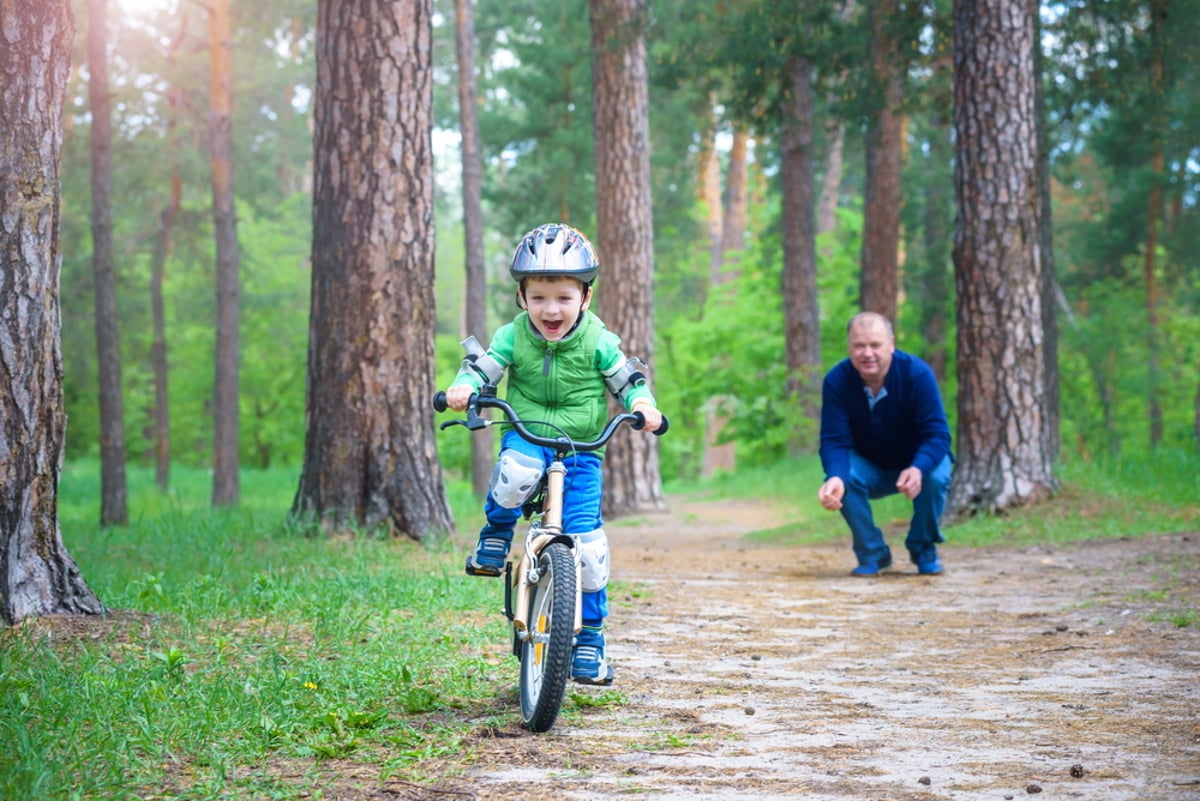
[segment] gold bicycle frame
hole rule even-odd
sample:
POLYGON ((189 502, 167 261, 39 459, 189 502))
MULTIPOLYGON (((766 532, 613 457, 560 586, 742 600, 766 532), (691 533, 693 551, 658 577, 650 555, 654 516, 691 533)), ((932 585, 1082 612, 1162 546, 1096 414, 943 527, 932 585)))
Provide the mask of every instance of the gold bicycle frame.
MULTIPOLYGON (((513 624, 519 636, 523 638, 528 636, 526 617, 528 613, 530 590, 529 573, 543 547, 562 535, 562 505, 566 467, 557 457, 547 470, 547 488, 540 522, 531 525, 530 536, 526 537, 525 550, 518 564, 513 579, 515 598, 513 624)), ((581 590, 580 576, 581 568, 581 555, 578 548, 573 548, 576 573, 576 598, 574 620, 574 630, 577 634, 582 627, 581 590)))

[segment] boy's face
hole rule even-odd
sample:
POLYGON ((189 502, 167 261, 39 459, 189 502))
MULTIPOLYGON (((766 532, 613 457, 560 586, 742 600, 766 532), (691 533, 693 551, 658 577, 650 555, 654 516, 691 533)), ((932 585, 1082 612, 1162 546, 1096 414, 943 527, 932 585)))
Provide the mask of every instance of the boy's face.
POLYGON ((590 302, 591 293, 590 288, 585 290, 581 282, 573 278, 563 277, 537 278, 526 278, 519 293, 520 305, 529 312, 530 319, 535 327, 547 341, 553 342, 562 339, 573 327, 590 302))

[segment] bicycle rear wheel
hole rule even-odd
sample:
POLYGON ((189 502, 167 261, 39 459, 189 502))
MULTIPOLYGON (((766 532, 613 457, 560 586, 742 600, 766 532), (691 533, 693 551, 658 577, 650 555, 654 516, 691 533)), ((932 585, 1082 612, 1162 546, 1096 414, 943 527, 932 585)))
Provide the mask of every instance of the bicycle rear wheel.
POLYGON ((576 595, 576 567, 571 549, 563 542, 554 542, 544 548, 538 558, 539 581, 531 590, 528 620, 530 638, 520 643, 520 701, 523 726, 534 732, 545 732, 553 726, 561 707, 570 672, 574 631, 576 595))

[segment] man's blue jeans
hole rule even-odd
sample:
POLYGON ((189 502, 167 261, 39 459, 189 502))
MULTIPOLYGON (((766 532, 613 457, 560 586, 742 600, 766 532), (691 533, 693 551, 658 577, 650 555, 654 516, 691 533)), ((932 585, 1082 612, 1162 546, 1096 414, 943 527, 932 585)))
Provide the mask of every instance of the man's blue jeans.
MULTIPOLYGON (((896 483, 901 471, 881 468, 856 453, 852 453, 850 475, 842 502, 841 513, 852 533, 853 549, 860 564, 886 562, 891 552, 881 531, 875 524, 870 501, 898 493, 896 483)), ((952 458, 948 455, 931 473, 922 476, 922 490, 913 501, 913 514, 905 544, 914 563, 920 563, 936 556, 936 544, 944 542, 939 523, 945 504, 952 471, 952 458)))
MULTIPOLYGON (((563 508, 563 532, 570 534, 588 533, 602 527, 601 511, 602 489, 601 458, 592 452, 569 455, 564 462, 567 469, 563 508)), ((600 627, 608 614, 607 593, 605 588, 595 592, 583 592, 581 602, 583 624, 595 627, 600 627)), ((528 443, 514 431, 508 431, 502 436, 501 449, 513 449, 543 461, 543 469, 548 468, 554 457, 554 450, 528 443)), ((485 501, 484 512, 490 527, 511 531, 521 518, 521 510, 501 507, 494 501, 489 493, 485 501)))

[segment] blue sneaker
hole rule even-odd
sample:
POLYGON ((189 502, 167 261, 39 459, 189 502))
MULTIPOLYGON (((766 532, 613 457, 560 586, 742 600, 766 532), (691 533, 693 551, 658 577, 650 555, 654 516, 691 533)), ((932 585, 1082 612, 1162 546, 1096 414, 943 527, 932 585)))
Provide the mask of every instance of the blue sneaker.
POLYGON ((512 530, 505 531, 494 528, 487 524, 480 533, 476 549, 466 560, 465 571, 468 575, 478 576, 497 577, 503 573, 512 539, 512 530))
POLYGON ((571 678, 578 683, 592 685, 608 685, 613 682, 614 672, 605 659, 605 640, 602 629, 584 626, 576 637, 573 655, 571 678))
POLYGON ((857 567, 851 571, 851 575, 857 577, 872 577, 880 575, 881 572, 892 566, 893 562, 890 552, 881 559, 877 561, 867 561, 862 563, 857 567))
POLYGON ((935 547, 929 546, 919 553, 909 553, 913 563, 917 565, 919 575, 940 575, 944 572, 935 547))
POLYGON ((944 572, 942 564, 938 558, 934 556, 918 563, 918 573, 921 575, 940 575, 944 572))

